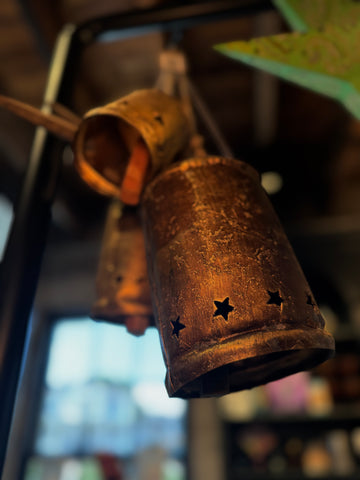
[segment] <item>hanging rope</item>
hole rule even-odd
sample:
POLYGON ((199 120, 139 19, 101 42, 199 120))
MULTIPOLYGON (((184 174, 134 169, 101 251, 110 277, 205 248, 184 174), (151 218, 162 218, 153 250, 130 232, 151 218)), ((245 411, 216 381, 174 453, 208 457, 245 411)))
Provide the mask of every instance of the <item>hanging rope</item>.
POLYGON ((213 138, 219 152, 223 157, 233 158, 232 150, 223 135, 217 123, 203 99, 188 76, 188 67, 187 60, 184 53, 176 48, 170 48, 161 52, 159 60, 160 74, 157 82, 155 86, 168 94, 178 96, 183 105, 183 109, 188 119, 191 134, 190 147, 191 153, 196 156, 205 156, 206 152, 203 146, 204 139, 198 132, 196 117, 194 112, 194 108, 210 134, 213 138))

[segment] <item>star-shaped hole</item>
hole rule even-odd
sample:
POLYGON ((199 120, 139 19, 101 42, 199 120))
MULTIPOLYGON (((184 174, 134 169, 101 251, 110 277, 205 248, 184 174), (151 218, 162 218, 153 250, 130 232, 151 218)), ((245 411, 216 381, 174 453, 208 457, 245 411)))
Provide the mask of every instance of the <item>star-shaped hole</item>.
POLYGON ((233 306, 229 305, 229 297, 226 297, 222 302, 218 301, 214 301, 214 303, 217 308, 213 316, 217 316, 221 315, 227 322, 228 318, 228 314, 235 309, 234 308, 233 306))
POLYGON ((306 302, 307 304, 313 306, 314 308, 315 304, 315 303, 311 295, 309 294, 307 294, 307 302, 306 302))
POLYGON ((160 114, 156 114, 154 117, 154 118, 159 124, 164 125, 164 122, 162 116, 160 114))
POLYGON ((284 302, 283 298, 281 298, 279 291, 271 291, 267 290, 268 294, 270 298, 268 299, 267 304, 273 304, 279 306, 284 302))
POLYGON ((177 321, 171 321, 173 328, 172 335, 176 335, 178 339, 179 337, 179 333, 182 329, 186 328, 186 326, 180 322, 180 317, 178 316, 176 320, 177 321))

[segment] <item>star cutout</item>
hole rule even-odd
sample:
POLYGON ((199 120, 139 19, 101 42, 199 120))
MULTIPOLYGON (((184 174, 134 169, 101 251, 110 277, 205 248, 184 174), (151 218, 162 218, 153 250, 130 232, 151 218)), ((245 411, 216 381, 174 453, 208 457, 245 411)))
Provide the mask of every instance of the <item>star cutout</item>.
POLYGON ((267 304, 274 304, 280 306, 283 301, 284 301, 280 296, 279 291, 277 291, 273 292, 268 290, 269 291, 267 291, 270 297, 267 302, 267 304))
POLYGON ((217 308, 213 316, 217 316, 221 315, 227 322, 228 318, 228 314, 235 309, 234 308, 233 306, 229 305, 229 297, 226 297, 222 302, 218 301, 214 301, 214 303, 217 308))
POLYGON ((172 335, 176 335, 179 339, 179 333, 182 329, 186 328, 186 326, 180 322, 180 317, 178 316, 176 320, 177 321, 171 321, 173 328, 172 335))
POLYGON ((307 303, 308 305, 315 306, 315 304, 311 296, 311 295, 308 294, 307 297, 307 303))

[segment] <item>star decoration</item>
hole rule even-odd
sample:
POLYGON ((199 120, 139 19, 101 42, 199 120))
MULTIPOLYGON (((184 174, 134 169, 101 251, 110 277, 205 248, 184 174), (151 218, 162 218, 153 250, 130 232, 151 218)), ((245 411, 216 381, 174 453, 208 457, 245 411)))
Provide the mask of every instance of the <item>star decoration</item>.
POLYGON ((218 301, 214 301, 214 303, 217 308, 213 316, 217 316, 221 315, 227 322, 228 318, 228 314, 235 309, 234 308, 233 306, 229 305, 229 297, 226 297, 222 302, 218 301))
POLYGON ((180 317, 178 316, 176 320, 177 321, 171 321, 173 328, 172 335, 176 335, 179 339, 179 333, 182 329, 186 328, 186 326, 180 322, 180 317))
MULTIPOLYGON (((237 41, 216 45, 214 49, 232 58, 275 75, 321 94, 328 96, 341 102, 356 118, 360 119, 360 75, 356 67, 360 62, 360 51, 358 47, 360 40, 360 34, 359 5, 349 0, 342 2, 331 0, 332 14, 326 17, 306 11, 309 2, 298 2, 287 0, 277 0, 277 6, 283 11, 292 9, 291 15, 287 15, 287 20, 298 32, 253 39, 249 41, 237 41), (338 10, 345 6, 346 7, 340 15, 338 10), (280 7, 280 3, 287 4, 286 8, 280 7)), ((319 3, 314 0, 314 10, 331 10, 330 8, 322 9, 319 3)))
POLYGON ((311 296, 311 295, 308 294, 307 297, 307 303, 308 305, 315 306, 315 304, 311 296))
POLYGON ((353 25, 360 14, 360 3, 353 0, 321 0, 304 1, 302 0, 273 0, 274 4, 280 12, 292 30, 300 32, 305 32, 311 29, 321 30, 327 24, 334 24, 345 27, 353 25))
POLYGON ((280 306, 283 301, 284 301, 280 296, 279 291, 277 291, 273 292, 268 290, 269 291, 267 291, 270 297, 267 302, 267 304, 274 304, 280 306))

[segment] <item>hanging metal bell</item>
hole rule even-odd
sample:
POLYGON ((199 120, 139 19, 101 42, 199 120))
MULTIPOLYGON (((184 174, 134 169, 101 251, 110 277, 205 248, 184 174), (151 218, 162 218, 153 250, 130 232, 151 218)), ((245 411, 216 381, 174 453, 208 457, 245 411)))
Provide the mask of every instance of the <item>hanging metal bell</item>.
POLYGON ((137 335, 143 334, 147 327, 154 324, 152 310, 145 254, 144 238, 137 212, 132 209, 125 209, 119 201, 113 200, 110 205, 107 216, 96 280, 97 299, 92 308, 91 315, 94 319, 125 325, 130 333, 137 335))
POLYGON ((74 158, 75 166, 83 180, 100 193, 119 198, 126 203, 136 205, 144 185, 153 175, 157 171, 172 161, 177 153, 185 147, 188 139, 188 124, 179 101, 172 97, 156 89, 148 89, 136 91, 116 101, 105 106, 96 108, 88 112, 80 125, 74 140, 74 158))
POLYGON ((330 357, 334 351, 334 339, 325 329, 324 321, 280 223, 260 183, 258 174, 248 165, 240 161, 214 157, 189 159, 168 169, 147 186, 142 201, 142 214, 155 319, 159 330, 167 369, 166 384, 169 395, 185 398, 222 395, 235 391, 253 387, 314 366, 330 357))

